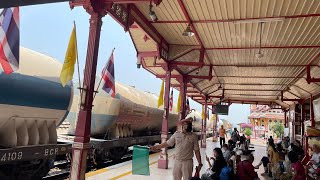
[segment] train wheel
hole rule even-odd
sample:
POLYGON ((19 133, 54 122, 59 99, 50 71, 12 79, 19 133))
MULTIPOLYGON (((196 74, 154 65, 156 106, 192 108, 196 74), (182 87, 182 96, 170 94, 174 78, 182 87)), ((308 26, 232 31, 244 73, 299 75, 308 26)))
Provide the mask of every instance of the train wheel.
POLYGON ((110 149, 110 157, 112 160, 117 162, 121 160, 121 159, 127 152, 127 147, 115 147, 117 148, 110 149))
POLYGON ((104 150, 99 150, 95 149, 94 148, 93 153, 92 157, 93 161, 92 163, 96 166, 99 167, 103 165, 104 165, 104 164, 108 159, 108 152, 104 150))

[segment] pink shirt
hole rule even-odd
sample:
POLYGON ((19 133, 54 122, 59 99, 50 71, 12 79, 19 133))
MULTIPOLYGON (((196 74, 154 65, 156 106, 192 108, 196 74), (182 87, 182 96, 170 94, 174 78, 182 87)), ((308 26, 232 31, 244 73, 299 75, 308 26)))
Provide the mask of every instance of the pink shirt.
POLYGON ((305 180, 306 178, 305 171, 303 166, 299 160, 298 162, 294 163, 292 163, 292 171, 293 171, 295 175, 295 179, 293 180, 305 180))

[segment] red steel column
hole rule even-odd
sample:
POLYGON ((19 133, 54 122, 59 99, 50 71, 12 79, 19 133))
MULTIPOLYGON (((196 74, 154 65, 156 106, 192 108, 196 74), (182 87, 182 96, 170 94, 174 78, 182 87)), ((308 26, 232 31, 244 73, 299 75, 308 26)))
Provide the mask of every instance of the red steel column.
MULTIPOLYGON (((213 127, 212 131, 213 129, 212 134, 212 140, 214 143, 215 139, 215 123, 214 121, 212 125, 213 125, 212 129, 213 127)), ((217 116, 214 112, 214 105, 212 105, 212 114, 213 116, 217 116)), ((215 121, 217 121, 217 118, 215 118, 215 121)))
POLYGON ((304 129, 305 121, 305 106, 303 102, 301 105, 301 123, 300 121, 301 127, 301 144, 305 143, 304 142, 304 131, 305 127, 304 129))
POLYGON ((285 128, 288 128, 287 115, 287 110, 284 110, 284 118, 285 128))
POLYGON ((96 71, 99 43, 101 29, 102 23, 102 16, 97 13, 92 13, 90 20, 90 27, 88 45, 84 78, 82 97, 81 108, 79 112, 75 135, 74 143, 72 147, 72 163, 70 175, 70 180, 85 180, 86 164, 88 151, 90 147, 90 136, 91 120, 91 116, 93 97, 96 71))
MULTIPOLYGON (((170 88, 171 72, 172 70, 170 66, 168 65, 165 67, 166 71, 165 87, 164 106, 164 114, 162 124, 161 139, 161 143, 163 143, 167 141, 168 129, 168 125, 169 113, 170 109, 169 106, 170 96, 169 98, 170 92, 170 88)), ((168 169, 168 157, 167 148, 163 148, 160 154, 158 161, 158 168, 163 169, 168 169)))
POLYGON ((184 119, 186 116, 186 95, 187 87, 188 79, 185 77, 183 77, 179 79, 180 86, 181 104, 180 108, 180 112, 179 117, 180 115, 180 120, 184 119))
POLYGON ((313 107, 313 100, 314 100, 312 95, 311 94, 310 101, 310 110, 311 124, 312 127, 315 127, 314 110, 313 107))
POLYGON ((201 120, 203 121, 202 126, 203 124, 201 131, 201 146, 202 148, 206 148, 206 129, 207 113, 207 102, 208 96, 205 96, 205 105, 204 109, 205 113, 204 111, 205 115, 205 119, 201 120))

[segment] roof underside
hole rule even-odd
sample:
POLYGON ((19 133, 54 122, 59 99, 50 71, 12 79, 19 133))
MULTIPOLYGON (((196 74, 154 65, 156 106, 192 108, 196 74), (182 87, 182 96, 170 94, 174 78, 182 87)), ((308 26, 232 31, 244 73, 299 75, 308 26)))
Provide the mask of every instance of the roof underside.
MULTIPOLYGON (((164 44, 169 51, 168 62, 201 62, 201 48, 204 52, 204 66, 179 65, 172 75, 189 75, 193 77, 188 88, 188 95, 200 103, 205 103, 201 95, 222 96, 222 90, 218 90, 220 83, 225 91, 224 101, 232 102, 255 103, 275 103, 285 106, 293 102, 282 102, 278 100, 282 90, 285 99, 308 99, 311 94, 316 95, 320 90, 320 84, 316 83, 307 84, 306 79, 306 66, 311 65, 311 75, 316 78, 320 77, 319 59, 320 53, 320 1, 314 0, 215 0, 162 0, 159 6, 153 8, 159 20, 154 24, 149 18, 149 2, 140 2, 135 4, 135 11, 131 12, 135 22, 131 27, 129 31, 138 53, 157 51, 157 44, 164 44), (263 22, 261 37, 261 50, 264 56, 260 59, 256 58, 259 45, 260 33, 259 28, 261 19, 268 17, 268 22, 263 22), (181 36, 189 23, 195 35, 191 37, 181 36), (211 66, 213 78, 204 78, 210 74, 211 66)), ((144 58, 145 68, 159 77, 165 76, 165 71, 159 64, 164 63, 164 60, 156 60, 152 57, 144 58)), ((209 100, 213 103, 219 102, 218 98, 213 97, 209 100)), ((178 85, 178 80, 172 79, 172 84, 178 85)))

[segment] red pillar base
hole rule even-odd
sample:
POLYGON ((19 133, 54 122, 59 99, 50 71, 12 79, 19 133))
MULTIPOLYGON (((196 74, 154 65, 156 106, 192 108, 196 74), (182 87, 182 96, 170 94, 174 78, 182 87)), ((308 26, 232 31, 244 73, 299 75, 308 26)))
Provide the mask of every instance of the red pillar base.
POLYGON ((75 143, 73 144, 72 157, 72 171, 70 175, 70 180, 74 180, 85 179, 86 167, 87 156, 90 145, 89 143, 75 143))
POLYGON ((204 134, 203 137, 201 138, 203 138, 201 142, 201 148, 206 148, 206 136, 204 134))
POLYGON ((169 161, 168 158, 168 154, 163 154, 161 153, 158 160, 158 168, 163 169, 168 169, 168 165, 169 161))

